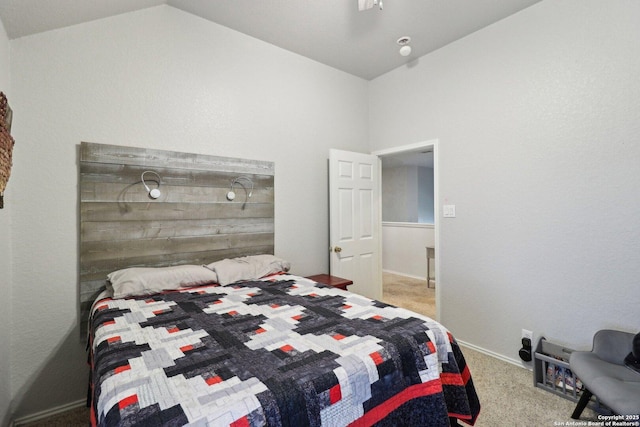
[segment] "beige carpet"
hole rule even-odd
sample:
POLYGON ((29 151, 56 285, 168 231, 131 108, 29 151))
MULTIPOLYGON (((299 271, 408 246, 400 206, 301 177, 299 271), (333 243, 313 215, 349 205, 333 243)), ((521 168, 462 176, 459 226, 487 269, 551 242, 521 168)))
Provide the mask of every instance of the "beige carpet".
POLYGON ((73 410, 70 410, 56 416, 43 419, 27 424, 17 424, 18 426, 41 427, 77 427, 90 425, 90 414, 89 409, 84 406, 73 410))
POLYGON ((427 281, 385 272, 383 272, 383 292, 382 301, 394 305, 408 309, 435 319, 436 318, 435 295, 435 290, 433 283, 431 289, 427 285, 427 281))
MULTIPOLYGON (((473 379, 482 407, 476 426, 482 427, 517 426, 543 426, 576 425, 570 416, 575 406, 573 402, 533 386, 532 372, 528 370, 497 359, 463 346, 463 351, 473 379)), ((385 273, 383 301, 415 311, 435 318, 435 290, 427 288, 426 282, 385 273)), ((59 426, 63 427, 87 426, 90 412, 85 408, 79 408, 54 417, 29 424, 30 427, 59 426)), ((581 421, 597 420, 596 413, 585 409, 581 421)))
MULTIPOLYGON (((480 353, 464 346, 463 352, 471 373, 481 404, 481 412, 476 425, 480 427, 503 426, 546 426, 575 425, 576 420, 570 418, 576 403, 533 386, 533 375, 531 371, 480 353)), ((587 408, 582 415, 581 420, 597 420, 596 414, 587 408)))

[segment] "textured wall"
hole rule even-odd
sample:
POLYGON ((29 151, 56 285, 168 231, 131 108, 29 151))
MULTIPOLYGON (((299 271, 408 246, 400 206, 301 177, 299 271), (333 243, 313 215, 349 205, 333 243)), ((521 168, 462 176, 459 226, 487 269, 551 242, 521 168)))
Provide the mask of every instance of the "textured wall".
MULTIPOLYGON (((10 321, 11 311, 10 299, 12 278, 11 257, 11 213, 12 209, 10 196, 11 192, 9 184, 5 192, 5 207, 0 212, 0 325, 8 325, 10 321)), ((0 329, 0 367, 0 425, 4 425, 8 420, 10 399, 10 329, 5 327, 0 329)), ((0 90, 6 94, 11 106, 10 75, 9 63, 10 57, 10 46, 4 26, 0 20, 0 90)))
POLYGON ((434 194, 434 172, 432 168, 404 165, 405 166, 383 167, 381 180, 382 190, 382 221, 426 223, 433 224, 434 194))
POLYGON ((418 217, 417 212, 417 179, 413 179, 417 173, 417 167, 399 166, 400 167, 383 168, 381 180, 382 221, 405 222, 417 222, 418 217))
POLYGON ((275 162, 275 254, 291 261, 295 272, 303 275, 324 272, 328 269, 327 159, 329 147, 358 151, 367 151, 367 82, 167 6, 162 6, 12 41, 12 85, 18 122, 13 124, 22 149, 11 181, 15 197, 13 249, 14 247, 12 381, 17 417, 84 398, 86 377, 84 345, 78 342, 77 318, 77 151, 80 140, 271 161, 275 162))
POLYGON ((439 142, 440 204, 456 204, 457 219, 437 217, 441 224, 438 288, 442 321, 460 339, 508 359, 517 360, 522 327, 571 346, 590 349, 592 335, 599 328, 640 329, 638 314, 640 263, 640 199, 638 195, 640 147, 640 55, 640 3, 632 0, 605 2, 594 0, 547 0, 372 81, 370 89, 370 109, 385 120, 370 121, 371 149, 376 150, 438 138, 439 142))

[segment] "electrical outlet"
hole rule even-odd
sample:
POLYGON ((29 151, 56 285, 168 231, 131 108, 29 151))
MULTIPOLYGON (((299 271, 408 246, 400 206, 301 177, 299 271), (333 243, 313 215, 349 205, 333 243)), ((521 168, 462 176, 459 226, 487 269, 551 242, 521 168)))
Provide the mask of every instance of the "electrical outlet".
POLYGON ((528 338, 533 345, 533 332, 529 330, 523 329, 522 330, 521 337, 524 338, 528 338))

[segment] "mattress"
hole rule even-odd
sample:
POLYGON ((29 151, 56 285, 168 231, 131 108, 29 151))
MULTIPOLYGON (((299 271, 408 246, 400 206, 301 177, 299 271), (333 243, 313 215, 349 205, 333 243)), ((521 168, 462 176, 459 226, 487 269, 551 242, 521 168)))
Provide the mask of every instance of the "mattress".
POLYGON ((152 425, 239 426, 449 426, 451 416, 472 425, 478 416, 480 405, 464 356, 451 333, 436 321, 413 312, 290 274, 278 274, 257 280, 244 281, 225 286, 211 284, 150 295, 118 299, 100 298, 93 306, 90 327, 90 347, 92 424, 102 426, 147 426, 152 425))

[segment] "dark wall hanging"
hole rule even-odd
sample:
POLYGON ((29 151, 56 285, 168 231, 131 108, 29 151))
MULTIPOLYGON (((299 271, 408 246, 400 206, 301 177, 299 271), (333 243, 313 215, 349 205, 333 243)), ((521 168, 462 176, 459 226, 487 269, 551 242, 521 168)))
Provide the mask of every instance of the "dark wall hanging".
POLYGON ((0 209, 4 208, 3 195, 10 175, 12 164, 12 154, 14 143, 14 141, 10 134, 12 119, 12 111, 8 104, 5 94, 0 91, 0 209))

